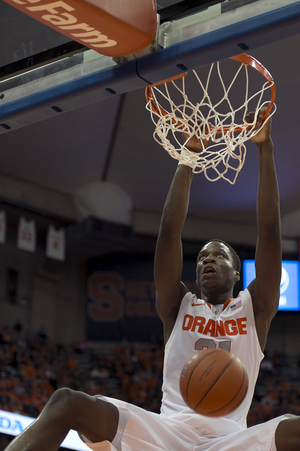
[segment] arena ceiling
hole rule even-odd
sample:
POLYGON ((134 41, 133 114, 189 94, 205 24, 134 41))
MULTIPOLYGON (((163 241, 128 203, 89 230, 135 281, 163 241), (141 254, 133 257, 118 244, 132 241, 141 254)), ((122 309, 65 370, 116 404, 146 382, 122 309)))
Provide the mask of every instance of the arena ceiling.
MULTIPOLYGON (((116 221, 124 222, 124 209, 130 211, 132 225, 139 234, 157 235, 159 218, 170 183, 177 164, 153 139, 154 126, 145 107, 144 86, 126 93, 98 101, 96 97, 86 105, 60 112, 44 119, 37 117, 30 124, 26 122, 27 109, 21 112, 25 125, 10 130, 2 129, 0 136, 0 195, 3 201, 27 206, 58 217, 64 217, 75 221, 83 218, 74 201, 78 194, 86 193, 92 214, 97 213, 105 219, 116 221), (93 190, 87 189, 95 183, 93 190)), ((275 79, 277 91, 277 111, 273 117, 272 132, 281 198, 281 205, 286 252, 297 252, 300 233, 300 179, 299 175, 300 73, 299 51, 300 43, 300 22, 297 18, 292 35, 286 34, 271 42, 265 43, 263 39, 248 51, 266 66, 275 79)), ((255 239, 255 208, 258 177, 256 147, 249 142, 244 166, 234 186, 223 180, 213 183, 207 181, 203 175, 195 175, 192 188, 190 207, 190 222, 185 232, 188 239, 196 240, 206 239, 210 233, 218 234, 222 238, 241 244, 253 244, 255 239)), ((8 44, 0 48, 0 68, 24 59, 29 47, 36 55, 46 47, 63 45, 69 41, 41 24, 32 29, 33 20, 0 0, 0 39, 8 44)), ((187 3, 171 0, 158 0, 158 11, 177 4, 187 3)), ((1 118, 3 124, 8 118, 1 118)), ((59 97, 55 102, 59 107, 59 97)))

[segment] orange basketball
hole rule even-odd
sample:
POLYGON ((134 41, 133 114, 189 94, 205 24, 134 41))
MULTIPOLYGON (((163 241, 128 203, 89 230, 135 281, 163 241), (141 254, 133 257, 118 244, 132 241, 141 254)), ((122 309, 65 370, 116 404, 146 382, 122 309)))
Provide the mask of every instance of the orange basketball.
POLYGON ((223 416, 233 412, 241 403, 245 398, 248 388, 248 376, 244 367, 240 360, 230 353, 220 349, 209 349, 198 353, 194 356, 185 364, 180 377, 180 389, 182 397, 188 406, 200 414, 212 417, 223 416))

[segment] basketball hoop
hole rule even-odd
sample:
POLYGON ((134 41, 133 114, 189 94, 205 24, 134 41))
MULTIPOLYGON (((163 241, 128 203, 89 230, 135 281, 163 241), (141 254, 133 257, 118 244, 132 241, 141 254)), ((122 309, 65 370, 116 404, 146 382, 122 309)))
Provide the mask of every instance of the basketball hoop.
POLYGON ((233 184, 242 168, 246 157, 246 149, 245 142, 259 132, 255 127, 260 109, 265 108, 263 118, 268 120, 276 111, 275 99, 276 91, 274 80, 271 74, 261 63, 251 56, 244 53, 229 59, 239 63, 232 78, 232 68, 221 74, 221 64, 228 64, 228 60, 211 64, 206 75, 206 82, 202 83, 199 73, 194 70, 151 85, 146 88, 147 108, 155 125, 154 138, 172 157, 193 168, 194 174, 203 172, 209 181, 215 181, 222 178, 233 184), (211 144, 199 154, 187 150, 186 144, 192 136, 196 136, 201 141, 211 139, 211 144), (248 67, 252 68, 251 75, 255 75, 259 80, 253 79, 254 93, 250 92, 249 74, 248 67), (253 122, 249 124, 245 118, 250 111, 255 111, 253 122), (234 82, 242 77, 246 88, 241 98, 242 90, 239 83, 234 82), (182 135, 183 131, 188 137, 182 144, 182 135), (189 99, 189 95, 198 102, 193 104, 189 99), (261 75, 265 81, 261 87, 261 75), (192 77, 191 82, 187 83, 188 77, 192 77), (231 80, 225 80, 229 75, 231 80), (238 98, 238 104, 233 104, 238 98), (189 85, 191 93, 188 92, 189 85))

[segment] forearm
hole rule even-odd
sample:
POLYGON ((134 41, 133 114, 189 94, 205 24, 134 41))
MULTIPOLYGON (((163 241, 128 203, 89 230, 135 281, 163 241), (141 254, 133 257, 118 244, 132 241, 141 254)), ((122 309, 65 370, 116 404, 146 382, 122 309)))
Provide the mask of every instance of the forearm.
POLYGON ((160 232, 166 231, 170 234, 181 234, 184 225, 188 210, 191 182, 192 184, 193 173, 190 167, 183 165, 178 165, 177 169, 174 175, 166 200, 164 207, 161 221, 160 232))
POLYGON ((257 222, 259 233, 274 234, 280 233, 280 205, 278 185, 274 159, 273 144, 272 140, 270 137, 268 141, 258 144, 259 172, 259 178, 257 200, 257 222))

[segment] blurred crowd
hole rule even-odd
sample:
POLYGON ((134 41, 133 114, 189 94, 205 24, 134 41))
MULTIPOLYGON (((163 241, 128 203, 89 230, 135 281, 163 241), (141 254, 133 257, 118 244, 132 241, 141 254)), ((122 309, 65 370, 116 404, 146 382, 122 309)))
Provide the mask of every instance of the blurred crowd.
POLYGON ((296 415, 300 415, 300 363, 299 356, 290 356, 283 352, 274 352, 270 356, 266 350, 265 357, 261 364, 260 370, 251 408, 248 417, 248 425, 251 426, 268 420, 286 413, 291 413, 296 415))
MULTIPOLYGON (((161 392, 163 357, 163 344, 157 341, 147 345, 123 343, 107 348, 95 348, 88 343, 73 343, 69 347, 53 343, 43 330, 30 337, 25 337, 19 327, 10 328, 4 327, 0 332, 0 409, 35 417, 39 414, 53 392, 60 387, 67 387, 94 395, 101 394, 114 397, 155 412, 159 412, 161 397, 161 392)), ((258 381, 248 419, 249 426, 262 422, 287 412, 299 415, 300 407, 299 363, 284 353, 274 353, 270 355, 267 354, 261 365, 258 381)))
POLYGON ((0 331, 0 409, 36 417, 49 399, 52 393, 58 388, 65 387, 83 391, 92 395, 97 394, 112 396, 156 412, 160 411, 163 347, 158 343, 154 343, 150 346, 130 345, 115 346, 105 350, 97 350, 85 343, 74 343, 69 346, 65 346, 53 343, 47 336, 44 331, 39 331, 35 336, 25 338, 21 333, 11 332, 7 326, 0 331))

